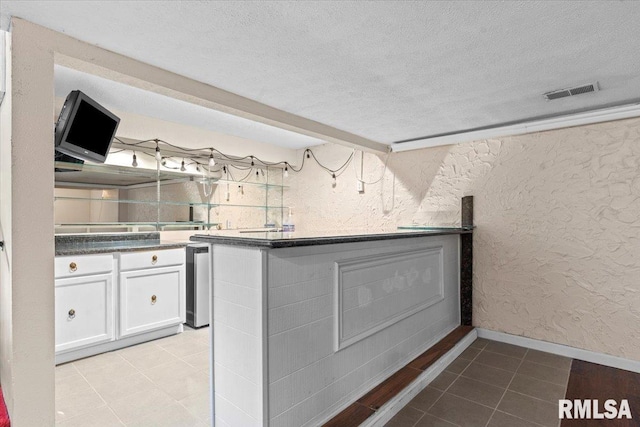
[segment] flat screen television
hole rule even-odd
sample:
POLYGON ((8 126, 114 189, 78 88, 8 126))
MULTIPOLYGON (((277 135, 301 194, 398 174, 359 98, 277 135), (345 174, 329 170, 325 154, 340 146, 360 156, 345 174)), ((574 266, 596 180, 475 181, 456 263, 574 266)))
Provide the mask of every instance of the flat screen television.
POLYGON ((68 95, 56 124, 55 137, 55 149, 59 152, 78 159, 104 163, 108 154, 114 136, 118 127, 120 119, 81 91, 75 90, 68 95))

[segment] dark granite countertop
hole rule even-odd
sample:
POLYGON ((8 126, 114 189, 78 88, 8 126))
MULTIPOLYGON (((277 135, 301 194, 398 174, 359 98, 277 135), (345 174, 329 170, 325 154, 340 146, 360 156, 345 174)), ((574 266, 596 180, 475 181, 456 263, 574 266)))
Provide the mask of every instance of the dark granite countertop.
POLYGON ((373 241, 457 234, 472 233, 472 229, 466 228, 444 227, 434 227, 430 229, 423 228, 421 229, 402 229, 392 232, 346 231, 315 233, 305 233, 295 232, 291 233, 273 232, 255 232, 242 234, 236 231, 213 231, 208 234, 197 234, 191 237, 191 241, 240 246, 248 246, 260 248, 279 248, 347 243, 373 241))
POLYGON ((55 256, 94 254, 117 252, 126 252, 165 249, 181 248, 186 246, 188 242, 161 241, 159 232, 154 232, 150 233, 108 233, 86 234, 67 234, 55 236, 55 256))

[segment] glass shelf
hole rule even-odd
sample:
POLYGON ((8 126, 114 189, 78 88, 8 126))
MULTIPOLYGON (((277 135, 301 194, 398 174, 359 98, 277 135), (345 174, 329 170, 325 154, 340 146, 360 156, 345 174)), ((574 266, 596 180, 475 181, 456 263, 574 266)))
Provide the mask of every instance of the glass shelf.
POLYGON ((258 176, 249 176, 247 181, 237 181, 205 176, 199 173, 149 169, 108 164, 55 162, 56 209, 60 214, 55 230, 61 232, 96 232, 109 230, 140 231, 154 230, 199 229, 215 228, 222 222, 240 227, 254 227, 269 223, 282 223, 284 216, 284 189, 290 187, 283 183, 282 169, 264 168, 264 173, 258 176), (246 186, 242 198, 235 198, 229 203, 221 202, 225 184, 232 192, 240 186, 246 186), (96 217, 95 213, 109 222, 86 222, 96 217), (164 219, 188 219, 192 221, 158 221, 164 219), (80 209, 75 202, 85 203, 88 207, 80 209), (255 213, 241 212, 252 209, 255 213), (217 191, 217 196, 208 196, 217 191))
MULTIPOLYGON (((104 198, 75 197, 75 196, 56 196, 53 200, 87 201, 108 202, 119 203, 134 204, 138 204, 157 205, 158 201, 154 200, 137 200, 126 199, 104 198)), ((162 205, 191 206, 213 206, 212 204, 201 202, 185 202, 163 201, 159 202, 162 205)))
POLYGON ((422 230, 426 231, 433 230, 459 230, 460 228, 461 227, 451 226, 421 226, 415 225, 417 226, 398 226, 397 229, 400 230, 422 230))
MULTIPOLYGON (((160 205, 187 206, 195 206, 193 207, 201 206, 213 208, 220 207, 241 207, 252 208, 275 209, 284 209, 288 207, 278 205, 278 206, 255 205, 241 204, 208 203, 200 202, 189 202, 167 201, 159 201, 160 205)), ((113 203, 139 204, 156 205, 159 203, 154 200, 131 200, 123 199, 101 198, 75 197, 71 196, 56 196, 54 200, 83 201, 110 202, 113 203)))
POLYGON ((150 229, 157 230, 175 230, 179 229, 202 230, 218 227, 219 223, 209 223, 196 221, 192 222, 185 221, 183 222, 179 221, 177 222, 97 222, 75 223, 70 223, 56 224, 54 229, 84 229, 88 231, 93 230, 98 231, 102 229, 127 229, 127 231, 134 231, 150 229))
MULTIPOLYGON (((125 189, 130 186, 136 186, 144 184, 155 184, 158 179, 158 172, 154 169, 149 169, 125 166, 105 164, 55 162, 55 183, 90 185, 98 187, 111 186, 125 189)), ((273 188, 290 188, 286 185, 263 182, 226 180, 215 177, 204 177, 200 174, 194 174, 186 172, 169 171, 161 169, 159 179, 161 183, 187 181, 200 182, 204 181, 213 184, 246 185, 273 188)))
POLYGON ((231 204, 211 204, 211 208, 226 207, 254 208, 269 209, 288 209, 288 207, 282 206, 275 206, 257 205, 253 205, 231 204))
POLYGON ((256 182, 244 181, 238 181, 219 179, 214 182, 214 184, 226 184, 239 186, 246 185, 271 188, 277 188, 286 189, 290 187, 286 185, 256 182))
MULTIPOLYGON (((85 162, 84 164, 61 162, 55 162, 55 179, 57 187, 82 187, 105 188, 116 188, 125 189, 137 186, 148 185, 155 185, 159 180, 161 184, 169 182, 181 182, 202 179, 202 176, 170 171, 160 170, 159 175, 156 170, 115 165, 95 164, 85 162)), ((213 184, 216 178, 209 178, 213 184)))

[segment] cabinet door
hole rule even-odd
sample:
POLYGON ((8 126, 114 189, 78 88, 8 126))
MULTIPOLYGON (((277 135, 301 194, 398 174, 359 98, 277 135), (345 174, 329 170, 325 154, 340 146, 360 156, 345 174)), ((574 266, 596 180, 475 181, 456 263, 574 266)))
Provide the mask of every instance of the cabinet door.
POLYGON ((185 299, 185 265, 178 266, 120 272, 120 338, 168 326, 184 323, 186 310, 185 299))
POLYGON ((62 279, 55 280, 55 348, 56 352, 64 351, 104 342, 112 341, 114 337, 114 322, 113 309, 114 299, 112 274, 95 275, 62 279))

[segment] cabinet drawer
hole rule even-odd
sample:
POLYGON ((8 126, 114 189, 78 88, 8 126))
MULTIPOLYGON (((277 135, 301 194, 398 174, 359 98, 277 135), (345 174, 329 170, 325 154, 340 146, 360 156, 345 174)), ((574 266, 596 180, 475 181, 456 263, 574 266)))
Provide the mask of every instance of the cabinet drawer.
POLYGON ((185 293, 185 265, 157 268, 124 272, 120 273, 120 293, 119 297, 120 309, 120 319, 119 336, 122 337, 136 334, 168 326, 184 323, 186 310, 185 293))
POLYGON ((110 253, 109 255, 102 254, 100 255, 87 255, 69 256, 55 257, 54 266, 55 278, 73 277, 94 274, 108 273, 113 271, 113 257, 110 253))
POLYGON ((114 330, 113 305, 114 301, 113 286, 113 274, 103 274, 84 277, 60 279, 56 280, 55 295, 55 351, 59 352, 104 342, 112 341, 114 337, 114 330))
POLYGON ((120 271, 138 270, 148 268, 162 267, 176 265, 180 265, 185 263, 185 248, 175 249, 126 253, 120 254, 120 271))

